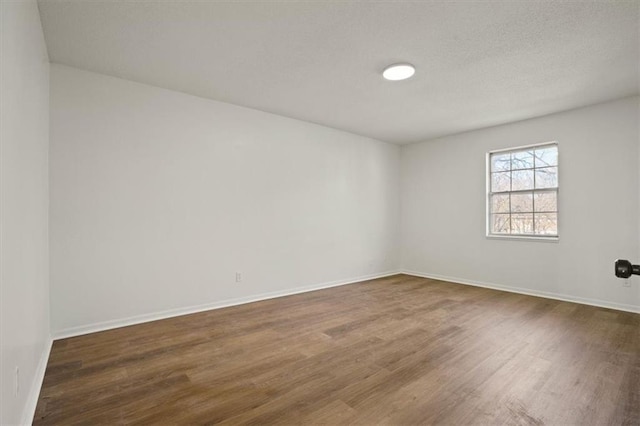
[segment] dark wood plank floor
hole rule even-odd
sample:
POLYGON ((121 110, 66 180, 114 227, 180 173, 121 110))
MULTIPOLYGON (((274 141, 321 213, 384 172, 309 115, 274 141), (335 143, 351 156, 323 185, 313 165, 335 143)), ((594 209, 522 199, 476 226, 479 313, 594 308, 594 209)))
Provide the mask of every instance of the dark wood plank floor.
POLYGON ((35 424, 426 424, 640 425, 640 315, 593 307, 401 275, 366 282, 133 326, 54 342, 35 417, 35 424))

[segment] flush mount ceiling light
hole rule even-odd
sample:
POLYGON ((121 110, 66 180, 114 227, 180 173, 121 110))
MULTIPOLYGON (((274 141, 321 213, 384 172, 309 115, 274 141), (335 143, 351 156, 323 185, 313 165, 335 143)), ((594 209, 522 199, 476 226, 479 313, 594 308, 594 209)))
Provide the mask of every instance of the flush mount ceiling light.
POLYGON ((388 80, 395 81, 407 79, 413 76, 415 72, 415 69, 413 65, 406 63, 398 63, 388 66, 383 72, 383 77, 388 80))

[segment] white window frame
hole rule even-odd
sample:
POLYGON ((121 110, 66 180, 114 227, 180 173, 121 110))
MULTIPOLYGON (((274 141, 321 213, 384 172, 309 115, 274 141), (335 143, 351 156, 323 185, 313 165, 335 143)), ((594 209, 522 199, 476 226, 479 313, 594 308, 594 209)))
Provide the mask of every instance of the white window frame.
POLYGON ((559 206, 560 202, 560 156, 559 143, 555 141, 546 142, 507 148, 503 149, 493 150, 486 153, 486 194, 485 198, 486 204, 486 237, 491 239, 524 240, 550 242, 556 242, 559 240, 560 220, 559 206), (496 192, 499 193, 504 193, 508 194, 522 192, 531 192, 556 191, 557 234, 553 235, 517 234, 496 234, 491 232, 491 195, 493 194, 491 190, 491 156, 494 154, 502 154, 523 151, 528 149, 545 147, 548 146, 556 146, 558 153, 557 178, 557 186, 556 188, 516 191, 496 192))

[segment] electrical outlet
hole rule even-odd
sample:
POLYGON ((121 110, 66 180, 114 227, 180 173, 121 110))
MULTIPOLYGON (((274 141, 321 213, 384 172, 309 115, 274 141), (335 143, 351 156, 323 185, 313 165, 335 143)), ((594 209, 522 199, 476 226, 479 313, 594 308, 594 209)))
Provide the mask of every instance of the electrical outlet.
POLYGON ((19 367, 16 366, 15 369, 15 396, 19 396, 18 395, 20 391, 20 372, 19 367))
POLYGON ((240 272, 236 272, 236 282, 241 282, 242 280, 242 273, 240 272))

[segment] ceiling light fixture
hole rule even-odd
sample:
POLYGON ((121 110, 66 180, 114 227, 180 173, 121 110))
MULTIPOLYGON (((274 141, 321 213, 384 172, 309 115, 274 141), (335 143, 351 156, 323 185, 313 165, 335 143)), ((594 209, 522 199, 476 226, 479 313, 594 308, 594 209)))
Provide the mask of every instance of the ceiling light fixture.
POLYGON ((414 75, 415 69, 413 65, 406 63, 399 63, 388 66, 383 72, 383 77, 388 80, 395 81, 408 79, 414 75))

